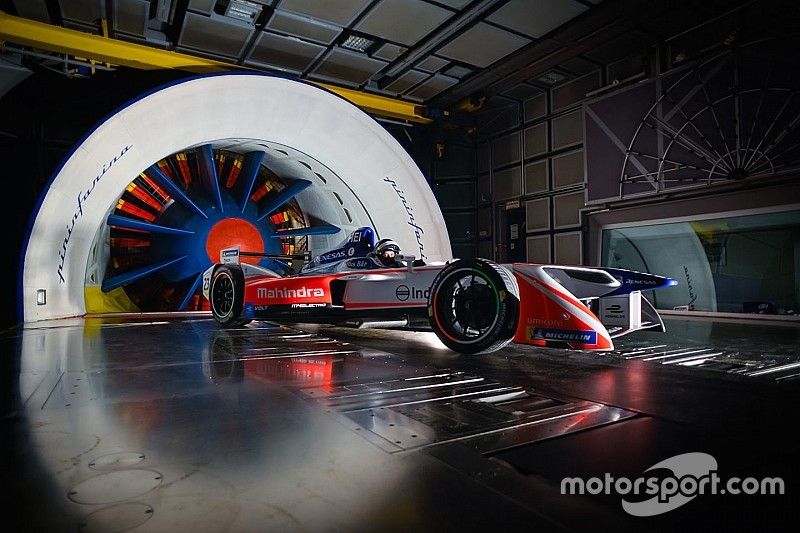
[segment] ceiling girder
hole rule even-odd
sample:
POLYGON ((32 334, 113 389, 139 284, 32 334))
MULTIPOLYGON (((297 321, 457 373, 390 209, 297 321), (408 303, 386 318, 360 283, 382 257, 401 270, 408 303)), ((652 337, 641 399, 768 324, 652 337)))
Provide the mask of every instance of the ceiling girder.
MULTIPOLYGON (((253 70, 243 66, 172 51, 155 48, 139 44, 73 30, 14 16, 0 11, 0 44, 7 42, 114 65, 146 70, 175 69, 198 73, 221 72, 235 70, 253 70)), ((417 123, 430 123, 431 119, 425 115, 425 106, 382 96, 328 84, 308 82, 322 87, 344 98, 370 114, 417 123)))

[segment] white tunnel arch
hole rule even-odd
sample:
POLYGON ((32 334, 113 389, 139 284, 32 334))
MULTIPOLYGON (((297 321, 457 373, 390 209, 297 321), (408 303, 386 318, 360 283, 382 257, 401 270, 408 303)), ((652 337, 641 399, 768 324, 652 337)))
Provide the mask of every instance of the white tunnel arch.
MULTIPOLYGON (((431 261, 448 260, 452 257, 447 231, 438 205, 420 170, 396 140, 368 115, 340 97, 309 84, 266 75, 236 73, 206 76, 179 82, 134 101, 100 124, 75 150, 55 176, 39 207, 24 254, 21 299, 25 322, 85 314, 84 290, 87 267, 92 245, 111 208, 134 177, 162 158, 187 148, 207 144, 218 146, 263 146, 286 158, 285 165, 301 163, 300 171, 333 175, 349 194, 338 195, 346 203, 350 202, 354 225, 373 225, 379 236, 390 236, 398 242, 406 253, 431 261), (46 291, 46 304, 37 304, 37 292, 46 291)), ((320 192, 309 188, 302 198, 311 211, 323 209, 320 192)))

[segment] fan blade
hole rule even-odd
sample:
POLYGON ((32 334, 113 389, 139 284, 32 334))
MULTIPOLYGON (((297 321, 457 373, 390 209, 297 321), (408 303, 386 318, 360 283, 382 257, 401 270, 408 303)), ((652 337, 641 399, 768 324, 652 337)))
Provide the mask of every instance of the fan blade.
POLYGON ((219 209, 221 213, 224 212, 216 166, 212 145, 206 144, 198 149, 198 159, 200 170, 199 180, 205 190, 210 194, 212 203, 219 209))
POLYGON ((297 180, 275 195, 274 198, 268 199, 258 216, 257 220, 259 221, 275 212, 280 207, 307 188, 312 185, 312 182, 305 180, 297 180))
POLYGON ((208 217, 201 208, 188 197, 180 187, 179 187, 155 165, 153 165, 147 170, 147 174, 151 177, 171 195, 178 201, 192 210, 207 219, 208 217))
POLYGON ((130 283, 154 273, 160 270, 168 267, 186 258, 186 255, 158 263, 135 269, 131 271, 120 274, 104 279, 102 285, 102 291, 107 292, 130 283))
POLYGON ((196 292, 200 285, 202 281, 203 277, 203 273, 201 271, 199 274, 198 272, 194 281, 188 290, 181 303, 178 307, 178 311, 183 311, 186 307, 196 292))
POLYGON ((261 151, 254 151, 246 154, 242 169, 235 185, 237 196, 242 214, 244 212, 247 205, 260 168, 265 156, 265 152, 261 151))
POLYGON ((177 235, 192 235, 195 231, 174 228, 155 224, 117 215, 110 215, 107 220, 107 225, 128 229, 148 231, 154 233, 177 235))
POLYGON ((322 235, 332 235, 341 231, 341 228, 330 225, 324 225, 320 226, 286 229, 278 229, 275 234, 270 236, 274 238, 322 235))

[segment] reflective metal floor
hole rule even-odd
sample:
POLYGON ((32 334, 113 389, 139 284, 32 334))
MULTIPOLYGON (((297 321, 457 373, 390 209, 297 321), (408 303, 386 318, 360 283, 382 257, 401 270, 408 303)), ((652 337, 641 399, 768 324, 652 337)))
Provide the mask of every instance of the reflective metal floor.
MULTIPOLYGON (((642 333, 623 342, 615 354, 599 354, 511 347, 491 356, 465 357, 448 351, 429 333, 358 330, 304 326, 289 328, 260 324, 222 332, 210 318, 177 319, 91 319, 54 322, 9 332, 1 337, 5 369, 11 369, 4 391, 8 405, 3 420, 4 482, 14 496, 11 500, 21 530, 140 531, 282 531, 491 530, 682 529, 689 526, 740 527, 790 526, 786 513, 797 504, 797 440, 792 410, 800 396, 791 368, 752 376, 713 364, 739 346, 734 358, 755 372, 789 364, 797 357, 799 328, 771 333, 780 354, 742 352, 740 338, 723 347, 726 333, 703 335, 696 324, 669 323, 673 337, 642 333), (783 476, 788 490, 784 497, 702 497, 669 514, 643 519, 624 514, 618 497, 560 495, 560 478, 608 473, 634 476, 667 456, 700 450, 717 457, 722 475, 783 476), (682 364, 703 359, 693 369, 682 364)), ((750 347, 769 342, 769 334, 763 339, 751 334, 750 347)))

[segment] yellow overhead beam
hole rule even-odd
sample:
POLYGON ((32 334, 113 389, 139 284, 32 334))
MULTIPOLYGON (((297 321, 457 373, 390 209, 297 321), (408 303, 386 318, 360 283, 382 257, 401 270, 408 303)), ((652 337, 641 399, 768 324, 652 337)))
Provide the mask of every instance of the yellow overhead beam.
MULTIPOLYGON (((66 54, 105 63, 145 70, 175 69, 198 73, 222 72, 234 70, 252 70, 242 66, 128 42, 65 28, 10 15, 0 11, 0 43, 7 42, 53 52, 66 54)), ((424 107, 399 100, 327 84, 317 83, 321 86, 341 96, 371 114, 418 123, 431 123, 430 119, 423 115, 424 107)))

